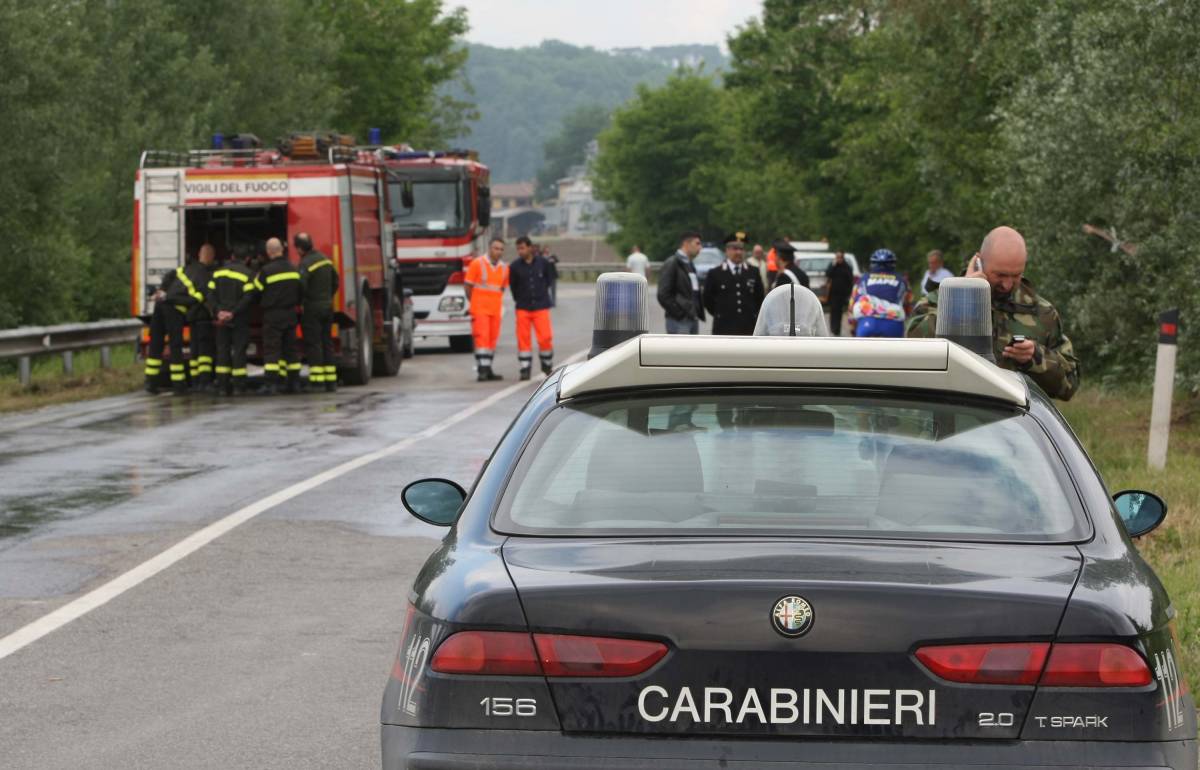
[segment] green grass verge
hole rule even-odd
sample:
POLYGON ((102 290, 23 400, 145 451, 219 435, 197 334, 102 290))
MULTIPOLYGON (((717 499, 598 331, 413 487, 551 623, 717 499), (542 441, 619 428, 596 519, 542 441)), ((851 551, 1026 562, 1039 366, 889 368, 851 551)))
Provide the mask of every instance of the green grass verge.
POLYGON ((1151 400, 1149 392, 1108 392, 1086 390, 1061 408, 1113 492, 1134 487, 1157 493, 1168 503, 1168 515, 1162 527, 1136 542, 1139 549, 1163 581, 1177 610, 1176 624, 1187 681, 1194 687, 1200 684, 1200 559, 1200 451, 1200 399, 1175 397, 1167 467, 1161 471, 1149 470, 1146 460, 1151 400))
POLYGON ((5 361, 0 372, 0 412, 9 412, 127 393, 138 389, 143 383, 143 366, 136 359, 131 344, 112 348, 111 355, 112 366, 107 369, 101 368, 99 349, 76 352, 74 359, 74 374, 69 377, 63 374, 61 355, 55 354, 35 357, 32 363, 32 380, 29 387, 22 386, 18 379, 16 361, 5 361))

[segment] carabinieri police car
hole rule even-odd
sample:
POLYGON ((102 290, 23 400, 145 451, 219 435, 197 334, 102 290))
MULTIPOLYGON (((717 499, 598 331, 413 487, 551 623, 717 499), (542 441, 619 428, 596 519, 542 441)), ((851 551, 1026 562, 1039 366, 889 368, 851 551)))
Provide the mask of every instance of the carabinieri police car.
POLYGON ((1197 768, 1196 711, 1181 675, 1169 597, 1130 541, 1161 523, 1166 505, 1143 490, 1110 494, 1064 419, 1035 385, 947 339, 877 340, 801 336, 806 324, 821 333, 806 289, 774 290, 754 338, 645 335, 644 279, 624 273, 598 285, 596 356, 550 375, 516 418, 467 494, 454 482, 432 478, 410 484, 402 496, 411 513, 450 529, 415 581, 381 710, 384 768, 847 768, 886 767, 1197 768))

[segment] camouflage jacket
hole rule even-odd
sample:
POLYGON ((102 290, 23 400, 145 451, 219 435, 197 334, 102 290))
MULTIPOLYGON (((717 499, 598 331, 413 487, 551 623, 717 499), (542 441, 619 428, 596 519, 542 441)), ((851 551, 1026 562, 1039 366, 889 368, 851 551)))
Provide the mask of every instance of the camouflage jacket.
MULTIPOLYGON (((1053 304, 1038 294, 1031 282, 1024 278, 1010 297, 992 299, 993 342, 994 355, 999 366, 1026 374, 1050 396, 1065 401, 1073 396, 1079 386, 1079 363, 1069 339, 1063 332, 1061 319, 1053 304), (1003 349, 1010 344, 1014 334, 1021 334, 1037 344, 1034 358, 1023 366, 1002 355, 1003 349)), ((937 292, 933 291, 916 304, 907 322, 907 337, 935 337, 937 310, 937 292)))

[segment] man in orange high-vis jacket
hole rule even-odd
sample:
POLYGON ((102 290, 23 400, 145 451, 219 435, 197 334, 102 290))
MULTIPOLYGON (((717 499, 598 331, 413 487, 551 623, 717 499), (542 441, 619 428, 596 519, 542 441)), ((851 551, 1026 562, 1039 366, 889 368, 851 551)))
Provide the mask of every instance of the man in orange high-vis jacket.
POLYGON ((553 367, 553 336, 551 318, 552 296, 555 274, 552 264, 545 258, 537 254, 531 240, 526 235, 515 240, 519 258, 510 265, 510 286, 516 308, 516 332, 521 380, 530 380, 533 360, 531 330, 536 333, 540 365, 543 374, 549 375, 553 367))
POLYGON ((493 238, 489 245, 488 255, 475 258, 468 268, 465 280, 465 288, 470 304, 478 381, 501 380, 502 376, 493 372, 492 367, 496 344, 500 333, 503 293, 509 284, 509 268, 502 260, 505 249, 504 239, 493 238))

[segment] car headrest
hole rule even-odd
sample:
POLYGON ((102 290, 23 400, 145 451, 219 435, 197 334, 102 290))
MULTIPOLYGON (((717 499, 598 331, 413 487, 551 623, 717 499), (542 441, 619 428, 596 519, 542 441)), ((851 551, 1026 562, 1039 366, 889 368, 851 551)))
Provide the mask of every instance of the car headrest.
POLYGON ((688 431, 648 436, 626 429, 607 431, 601 435, 594 448, 588 466, 587 485, 588 489, 640 492, 670 492, 695 493, 703 491, 704 487, 701 459, 694 437, 688 431))

